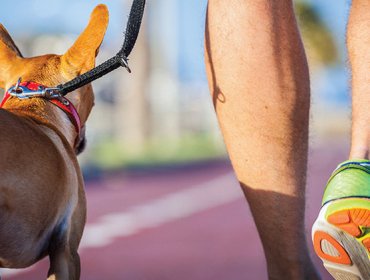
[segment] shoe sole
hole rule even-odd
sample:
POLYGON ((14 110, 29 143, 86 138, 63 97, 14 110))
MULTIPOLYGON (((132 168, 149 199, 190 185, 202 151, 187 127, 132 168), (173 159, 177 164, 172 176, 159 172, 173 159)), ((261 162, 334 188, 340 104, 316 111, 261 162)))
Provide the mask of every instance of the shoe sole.
POLYGON ((321 210, 319 215, 312 228, 312 236, 315 252, 322 259, 324 266, 333 277, 337 280, 370 280, 370 199, 363 198, 349 198, 330 202, 324 205, 321 210))

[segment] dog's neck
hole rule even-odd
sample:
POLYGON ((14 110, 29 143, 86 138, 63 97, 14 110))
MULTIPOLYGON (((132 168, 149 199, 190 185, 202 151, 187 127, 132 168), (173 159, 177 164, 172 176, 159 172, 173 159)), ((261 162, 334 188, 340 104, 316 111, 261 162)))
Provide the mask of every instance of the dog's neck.
POLYGON ((65 138, 72 148, 75 148, 76 140, 79 135, 76 130, 74 125, 69 118, 66 113, 56 106, 50 102, 45 99, 41 98, 34 98, 25 100, 21 100, 16 98, 11 98, 4 104, 3 108, 19 116, 28 118, 33 121, 39 125, 44 126, 48 128, 53 130, 60 138, 65 138))

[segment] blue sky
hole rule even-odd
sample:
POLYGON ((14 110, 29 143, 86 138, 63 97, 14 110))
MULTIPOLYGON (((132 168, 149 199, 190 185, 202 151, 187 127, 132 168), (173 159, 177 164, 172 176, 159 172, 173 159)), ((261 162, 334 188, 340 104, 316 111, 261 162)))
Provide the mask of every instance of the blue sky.
POLYGON ((19 36, 44 33, 75 33, 77 34, 83 30, 87 23, 91 12, 97 4, 104 2, 108 7, 110 12, 110 24, 107 33, 107 40, 111 40, 115 37, 122 34, 127 19, 128 11, 123 5, 123 1, 111 0, 91 0, 87 1, 77 0, 19 0, 15 1, 11 0, 1 0, 1 8, 3 12, 0 17, 0 20, 12 35, 19 36))
POLYGON ((336 67, 323 70, 321 79, 316 83, 318 84, 317 91, 324 100, 324 103, 330 104, 333 106, 347 106, 350 102, 349 87, 348 83, 349 79, 349 71, 346 64, 347 60, 345 40, 346 25, 351 1, 347 0, 306 0, 314 4, 318 11, 321 15, 323 20, 330 29, 337 43, 341 58, 341 64, 336 67))
POLYGON ((326 1, 320 0, 306 0, 312 3, 317 7, 317 11, 322 15, 322 18, 326 24, 330 29, 334 35, 341 50, 344 52, 345 42, 345 35, 347 19, 349 11, 351 0, 324 0, 326 1))

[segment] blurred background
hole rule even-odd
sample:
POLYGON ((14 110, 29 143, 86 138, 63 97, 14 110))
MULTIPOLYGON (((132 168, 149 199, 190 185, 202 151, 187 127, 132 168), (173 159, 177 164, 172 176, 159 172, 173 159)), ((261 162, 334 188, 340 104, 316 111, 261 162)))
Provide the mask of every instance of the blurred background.
MULTIPOLYGON (((206 0, 148 0, 140 35, 130 59, 131 75, 121 68, 93 83, 96 96, 96 103, 87 125, 88 149, 79 157, 87 182, 87 193, 89 204, 89 217, 85 242, 82 247, 83 279, 175 279, 239 279, 266 279, 265 264, 257 234, 247 205, 232 173, 218 127, 208 89, 203 58, 203 43, 206 0), (197 206, 196 197, 210 196, 207 188, 211 181, 218 193, 208 207, 197 206), (186 196, 193 208, 180 209, 166 200, 181 194, 186 196), (162 213, 163 217, 154 223, 147 221, 149 212, 162 213), (95 241, 95 237, 101 235, 104 241, 95 241), (131 220, 146 220, 138 225, 131 220), (107 216, 112 221, 107 226, 107 216), (98 227, 106 225, 106 231, 98 227), (105 240, 108 229, 109 241, 105 240), (178 214, 169 215, 172 210, 178 214)), ((349 72, 346 67, 345 40, 345 28, 350 1, 322 0, 296 0, 295 6, 310 65, 312 94, 310 162, 320 162, 319 166, 310 165, 309 174, 308 228, 319 208, 321 191, 329 174, 338 162, 345 159, 348 148, 350 116, 349 72)), ((1 4, 2 10, 0 22, 8 29, 24 56, 33 56, 48 53, 62 54, 69 48, 86 25, 93 7, 102 2, 110 8, 110 23, 97 60, 97 65, 112 56, 120 49, 131 0, 53 0, 14 1, 4 0, 1 4)), ((5 279, 40 279, 48 269, 45 263, 26 271, 4 271, 5 279)))

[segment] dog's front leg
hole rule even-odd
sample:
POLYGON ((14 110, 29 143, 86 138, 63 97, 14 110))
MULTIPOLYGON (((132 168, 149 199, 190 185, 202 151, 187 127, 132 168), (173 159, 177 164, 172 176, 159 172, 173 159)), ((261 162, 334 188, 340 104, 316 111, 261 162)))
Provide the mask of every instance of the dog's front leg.
POLYGON ((47 280, 80 280, 80 258, 78 253, 78 249, 86 219, 86 201, 83 187, 82 184, 79 188, 78 202, 70 221, 67 227, 69 229, 62 233, 57 231, 55 236, 51 240, 51 245, 49 249, 50 267, 47 280))
POLYGON ((61 248, 50 252, 50 267, 47 280, 78 280, 80 277, 80 259, 77 251, 72 252, 67 248, 61 248))

